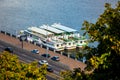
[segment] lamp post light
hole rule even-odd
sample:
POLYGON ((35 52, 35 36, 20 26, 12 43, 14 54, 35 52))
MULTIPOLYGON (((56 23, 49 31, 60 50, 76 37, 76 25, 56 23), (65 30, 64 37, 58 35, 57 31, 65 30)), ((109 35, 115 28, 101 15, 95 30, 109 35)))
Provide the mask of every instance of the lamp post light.
POLYGON ((24 42, 27 38, 27 36, 26 35, 22 35, 20 36, 20 40, 22 43, 22 49, 23 47, 23 40, 24 42))

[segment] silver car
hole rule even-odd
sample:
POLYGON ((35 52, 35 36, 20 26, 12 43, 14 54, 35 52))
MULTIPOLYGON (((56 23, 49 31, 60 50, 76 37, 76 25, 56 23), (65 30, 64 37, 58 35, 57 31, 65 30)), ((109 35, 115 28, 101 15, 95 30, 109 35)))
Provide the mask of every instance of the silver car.
POLYGON ((39 63, 41 65, 46 64, 44 65, 48 65, 48 62, 45 60, 40 60, 39 63))

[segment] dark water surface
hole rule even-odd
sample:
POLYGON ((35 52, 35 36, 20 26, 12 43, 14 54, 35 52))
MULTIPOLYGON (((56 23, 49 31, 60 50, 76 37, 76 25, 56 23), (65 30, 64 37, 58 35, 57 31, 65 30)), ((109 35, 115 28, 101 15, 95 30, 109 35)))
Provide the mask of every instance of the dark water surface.
POLYGON ((111 3, 113 6, 120 0, 0 0, 0 28, 1 30, 5 29, 11 32, 19 31, 19 30, 28 28, 30 26, 41 26, 42 24, 46 24, 50 25, 54 23, 60 23, 64 25, 75 29, 80 30, 81 26, 85 19, 86 20, 92 22, 96 22, 96 20, 99 16, 104 10, 104 4, 107 2, 111 3))

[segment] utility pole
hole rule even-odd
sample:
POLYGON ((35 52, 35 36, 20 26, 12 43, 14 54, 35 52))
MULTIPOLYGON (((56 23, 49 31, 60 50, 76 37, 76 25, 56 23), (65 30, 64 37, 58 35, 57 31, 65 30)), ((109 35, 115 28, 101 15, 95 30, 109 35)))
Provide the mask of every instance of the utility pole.
POLYGON ((26 35, 21 35, 20 38, 20 40, 22 44, 22 49, 23 47, 23 43, 26 38, 26 35))

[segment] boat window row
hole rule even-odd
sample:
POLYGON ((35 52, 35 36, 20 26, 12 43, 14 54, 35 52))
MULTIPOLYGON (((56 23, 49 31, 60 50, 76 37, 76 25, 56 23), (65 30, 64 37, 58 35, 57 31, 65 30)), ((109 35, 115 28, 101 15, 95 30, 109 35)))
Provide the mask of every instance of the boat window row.
POLYGON ((73 46, 80 43, 81 44, 85 43, 87 41, 78 41, 74 42, 70 42, 61 44, 56 44, 57 47, 60 47, 66 45, 72 46, 73 44, 73 46), (77 42, 77 43, 76 44, 76 42, 77 42))

